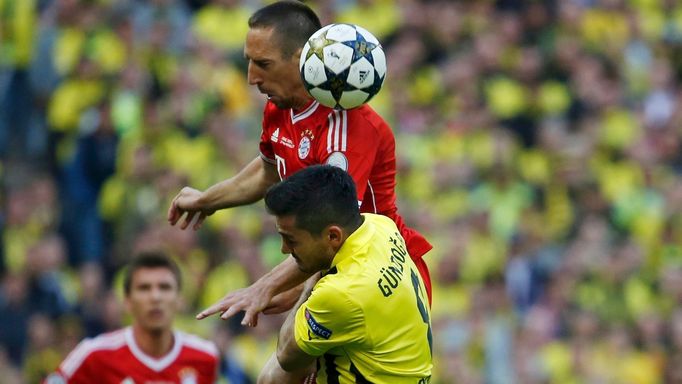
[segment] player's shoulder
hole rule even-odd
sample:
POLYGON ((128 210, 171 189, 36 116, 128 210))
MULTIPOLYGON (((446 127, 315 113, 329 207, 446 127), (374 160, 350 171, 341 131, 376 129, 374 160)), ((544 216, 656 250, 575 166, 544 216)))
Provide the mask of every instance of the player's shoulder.
POLYGON ((331 269, 324 273, 313 289, 313 293, 321 300, 331 300, 335 298, 337 299, 346 296, 348 286, 353 284, 351 282, 351 277, 346 270, 342 269, 340 273, 337 265, 331 268, 331 269))
POLYGON ((178 331, 177 334, 181 335, 183 349, 192 351, 199 354, 212 359, 217 359, 219 355, 218 347, 211 341, 202 338, 196 335, 189 333, 178 331))
POLYGON ((392 229, 398 229, 395 223, 392 219, 387 216, 379 214, 371 213, 363 213, 362 215, 365 219, 371 225, 377 226, 381 228, 392 229))
POLYGON ((374 130, 379 136, 393 136, 392 130, 388 123, 373 109, 368 105, 366 104, 359 107, 347 110, 338 111, 332 114, 335 116, 332 118, 330 113, 330 119, 340 122, 340 125, 347 125, 350 129, 355 128, 358 132, 362 132, 363 136, 367 134, 367 130, 370 129, 374 130))
POLYGON ((87 338, 80 342, 74 350, 88 353, 91 353, 102 350, 112 350, 120 348, 126 344, 126 338, 125 334, 126 330, 125 328, 99 335, 93 338, 87 338))
POLYGON ((314 288, 306 304, 307 308, 316 313, 320 312, 345 313, 350 313, 355 311, 359 307, 356 299, 353 294, 353 283, 354 279, 347 275, 329 274, 321 278, 314 288))
POLYGON ((380 115, 370 106, 364 103, 364 105, 347 111, 351 119, 361 119, 366 121, 370 124, 381 127, 388 127, 388 125, 381 115, 380 115))
POLYGON ((87 338, 80 342, 69 354, 59 367, 61 372, 68 377, 72 376, 87 360, 100 359, 104 352, 108 352, 120 349, 126 345, 125 328, 107 333, 91 338, 87 338))
POLYGON ((355 306, 359 298, 356 297, 362 278, 362 269, 357 263, 362 261, 352 258, 346 260, 335 266, 325 273, 314 287, 313 294, 316 300, 326 305, 355 306))

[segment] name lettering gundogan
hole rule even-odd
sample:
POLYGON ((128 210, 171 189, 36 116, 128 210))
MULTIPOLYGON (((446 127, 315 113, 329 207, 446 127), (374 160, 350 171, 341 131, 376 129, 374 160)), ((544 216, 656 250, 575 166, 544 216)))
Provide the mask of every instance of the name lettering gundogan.
POLYGON ((380 271, 382 277, 377 280, 377 285, 384 297, 388 297, 393 293, 393 289, 397 288, 403 276, 404 266, 407 254, 404 241, 400 235, 396 232, 395 236, 389 237, 390 247, 390 265, 381 268, 380 271))

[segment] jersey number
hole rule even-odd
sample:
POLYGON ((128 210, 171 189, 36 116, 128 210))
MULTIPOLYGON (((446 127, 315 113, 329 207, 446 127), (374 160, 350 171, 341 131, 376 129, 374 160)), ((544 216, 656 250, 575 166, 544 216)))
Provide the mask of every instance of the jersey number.
POLYGON ((412 283, 415 293, 416 297, 417 307, 421 315, 423 322, 427 324, 427 336, 431 355, 432 353, 432 334, 431 325, 428 312, 423 300, 420 295, 420 284, 418 276, 412 269, 411 271, 411 279, 412 283))

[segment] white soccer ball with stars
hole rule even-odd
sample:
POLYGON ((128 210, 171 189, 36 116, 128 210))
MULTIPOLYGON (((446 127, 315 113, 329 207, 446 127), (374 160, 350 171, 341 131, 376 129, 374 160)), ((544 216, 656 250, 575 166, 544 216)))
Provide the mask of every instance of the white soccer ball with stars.
POLYGON ((386 75, 386 60, 382 47, 377 38, 365 29, 359 26, 350 24, 330 24, 320 29, 311 36, 303 48, 299 65, 302 78, 305 86, 311 96, 324 105, 336 109, 350 109, 363 105, 375 96, 381 88, 386 75))

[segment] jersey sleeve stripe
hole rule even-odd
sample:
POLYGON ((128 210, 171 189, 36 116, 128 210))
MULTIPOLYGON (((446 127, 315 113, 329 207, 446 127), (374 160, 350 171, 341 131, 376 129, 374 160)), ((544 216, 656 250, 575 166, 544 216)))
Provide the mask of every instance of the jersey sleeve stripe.
POLYGON ((325 368, 327 376, 327 380, 328 384, 339 384, 339 378, 340 374, 337 368, 335 361, 335 356, 328 354, 324 354, 323 356, 325 363, 325 368))
POLYGON ((340 119, 339 112, 334 110, 334 151, 339 151, 340 127, 340 119))
POLYGON ((347 132, 348 128, 347 123, 347 110, 340 111, 334 110, 328 117, 329 125, 328 123, 327 144, 327 152, 330 153, 334 151, 341 151, 345 152, 347 149, 347 132))
POLYGON ((378 212, 375 195, 373 188, 371 184, 368 179, 368 181, 367 183, 372 200, 373 208, 373 213, 378 213, 378 212))
POLYGON ((351 360, 350 365, 350 371, 355 377, 355 383, 358 384, 371 384, 371 382, 365 378, 362 374, 353 363, 351 360))
POLYGON ((345 110, 341 112, 342 136, 342 140, 341 151, 345 152, 346 151, 347 143, 347 110, 346 112, 345 110))
POLYGON ((333 114, 329 114, 328 116, 328 120, 329 124, 328 123, 327 143, 327 152, 330 153, 332 152, 332 141, 333 129, 334 125, 333 114))
POLYGON ((94 352, 100 350, 110 350, 117 349, 125 345, 125 339, 123 333, 118 331, 109 335, 103 335, 93 339, 87 339, 81 342, 66 358, 61 365, 60 369, 67 377, 71 377, 82 364, 89 355, 94 352))

